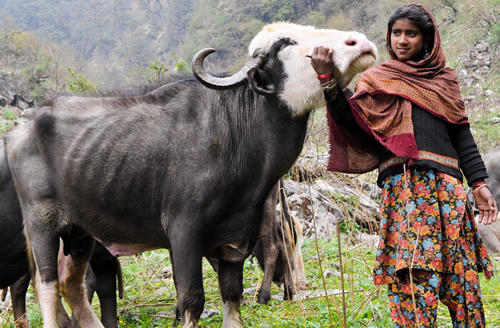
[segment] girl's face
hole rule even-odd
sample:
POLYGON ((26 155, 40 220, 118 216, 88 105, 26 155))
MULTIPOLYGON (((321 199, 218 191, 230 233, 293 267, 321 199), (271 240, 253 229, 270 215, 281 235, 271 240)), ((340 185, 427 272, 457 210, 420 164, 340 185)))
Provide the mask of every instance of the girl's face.
POLYGON ((415 60, 421 53, 424 46, 424 36, 417 26, 410 20, 406 18, 395 21, 390 37, 391 37, 391 47, 397 58, 401 61, 415 60))

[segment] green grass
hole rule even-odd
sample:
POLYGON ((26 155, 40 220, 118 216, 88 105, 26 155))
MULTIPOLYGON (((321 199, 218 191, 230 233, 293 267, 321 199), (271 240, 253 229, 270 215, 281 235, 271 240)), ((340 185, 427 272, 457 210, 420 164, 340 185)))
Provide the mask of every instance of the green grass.
POLYGON ((13 126, 13 123, 4 123, 0 122, 0 137, 11 127, 13 126))
POLYGON ((16 120, 18 120, 18 116, 11 110, 7 107, 3 110, 2 120, 0 120, 0 137, 11 127, 14 125, 16 120))
MULTIPOLYGON (((358 247, 342 245, 343 284, 342 288, 341 269, 338 252, 338 244, 336 239, 330 241, 322 240, 317 244, 309 240, 303 248, 307 279, 311 282, 307 292, 316 293, 308 297, 295 295, 293 302, 273 298, 266 306, 256 303, 256 294, 263 274, 255 261, 246 261, 244 273, 245 301, 241 308, 243 318, 246 327, 342 327, 345 308, 345 317, 346 327, 354 328, 359 327, 391 327, 391 323, 385 287, 379 288, 373 284, 371 273, 375 250, 364 246, 358 247), (334 295, 324 296, 325 290, 334 295), (343 301, 342 290, 345 292, 343 301)), ((169 327, 173 323, 175 304, 175 288, 171 279, 162 277, 161 270, 169 264, 168 252, 164 250, 157 250, 130 257, 121 258, 124 273, 125 299, 119 301, 119 327, 169 327)), ((203 265, 206 300, 205 307, 219 311, 213 317, 201 320, 200 326, 211 327, 222 327, 222 305, 218 290, 217 277, 206 260, 203 265)), ((488 281, 481 279, 483 298, 488 327, 500 327, 500 274, 488 281)), ((31 327, 37 328, 42 326, 40 311, 34 301, 31 288, 28 308, 31 327)), ((451 321, 446 308, 440 304, 438 318, 438 327, 451 327, 451 321)), ((0 316, 0 327, 14 327, 12 316, 4 311, 0 316)), ((500 258, 493 258, 496 270, 500 271, 500 258)), ((94 297, 93 308, 99 312, 97 297, 94 297)), ((282 291, 273 284, 272 295, 282 291)))
POLYGON ((500 145, 500 123, 494 124, 492 122, 493 119, 500 119, 500 113, 497 112, 497 110, 488 109, 484 109, 479 113, 473 116, 470 121, 473 134, 479 149, 483 153, 484 153, 500 145))

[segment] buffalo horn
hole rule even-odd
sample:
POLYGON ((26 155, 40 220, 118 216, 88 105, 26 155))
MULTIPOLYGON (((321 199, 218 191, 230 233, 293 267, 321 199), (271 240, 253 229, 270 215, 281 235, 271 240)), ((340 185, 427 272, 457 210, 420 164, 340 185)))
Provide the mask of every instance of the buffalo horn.
POLYGON ((214 48, 206 48, 197 52, 194 56, 192 62, 192 69, 195 76, 202 84, 209 88, 216 89, 229 89, 243 84, 247 79, 247 74, 252 68, 257 67, 262 63, 264 56, 260 55, 255 56, 249 60, 241 70, 235 74, 229 77, 216 77, 208 73, 204 68, 203 62, 208 55, 216 51, 214 48))

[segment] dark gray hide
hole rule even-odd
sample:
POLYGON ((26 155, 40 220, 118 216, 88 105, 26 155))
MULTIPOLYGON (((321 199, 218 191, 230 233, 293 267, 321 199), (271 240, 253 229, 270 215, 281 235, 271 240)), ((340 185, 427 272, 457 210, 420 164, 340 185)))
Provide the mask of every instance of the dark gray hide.
POLYGON ((27 272, 30 270, 26 256, 26 244, 23 229, 21 209, 12 177, 8 164, 3 139, 0 139, 0 248, 2 251, 0 253, 0 289, 6 288, 15 282, 27 272))
MULTIPOLYGON (((17 327, 29 327, 25 316, 26 310, 25 297, 31 278, 26 250, 26 244, 23 232, 23 225, 21 209, 6 157, 3 139, 0 139, 0 247, 2 251, 0 255, 0 289, 10 287, 14 316, 17 327)), ((96 243, 90 262, 91 266, 87 274, 86 284, 90 300, 95 290, 97 292, 101 305, 101 315, 103 324, 107 328, 117 327, 116 294, 116 278, 121 279, 120 265, 118 260, 113 256, 100 244, 96 243)), ((67 327, 79 327, 75 317, 71 322, 65 313, 59 313, 59 325, 67 327)))
MULTIPOLYGON (((57 280, 57 245, 59 236, 64 236, 73 247, 70 252, 79 266, 88 260, 92 244, 90 236, 94 236, 114 251, 115 244, 141 245, 121 254, 128 254, 149 248, 170 248, 180 311, 189 317, 183 321, 197 320, 203 310, 204 296, 202 282, 201 257, 205 255, 219 259, 219 277, 223 301, 239 305, 242 291, 242 262, 251 253, 259 234, 265 200, 272 187, 291 166, 300 153, 305 135, 308 115, 292 119, 287 108, 274 97, 257 96, 248 85, 224 92, 207 89, 194 79, 183 79, 166 85, 143 96, 124 98, 57 98, 50 107, 41 108, 35 121, 11 132, 6 137, 10 158, 23 203, 23 210, 34 252, 43 282, 57 280)), ((282 70, 280 62, 274 58, 281 47, 277 45, 263 69, 279 83, 282 70)), ((81 298, 67 295, 69 291, 62 290, 66 299, 81 298)))

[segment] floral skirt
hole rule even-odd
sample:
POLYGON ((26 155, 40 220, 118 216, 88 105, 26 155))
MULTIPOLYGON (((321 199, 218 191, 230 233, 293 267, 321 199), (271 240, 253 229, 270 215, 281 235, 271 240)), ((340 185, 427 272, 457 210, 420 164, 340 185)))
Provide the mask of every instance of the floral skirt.
POLYGON ((374 284, 379 285, 395 283, 410 269, 419 269, 428 271, 464 275, 466 281, 468 272, 483 272, 488 280, 495 271, 488 257, 486 249, 478 233, 468 198, 463 185, 459 179, 443 173, 436 173, 430 169, 411 167, 406 173, 387 177, 383 184, 382 196, 380 240, 374 266, 374 284))

